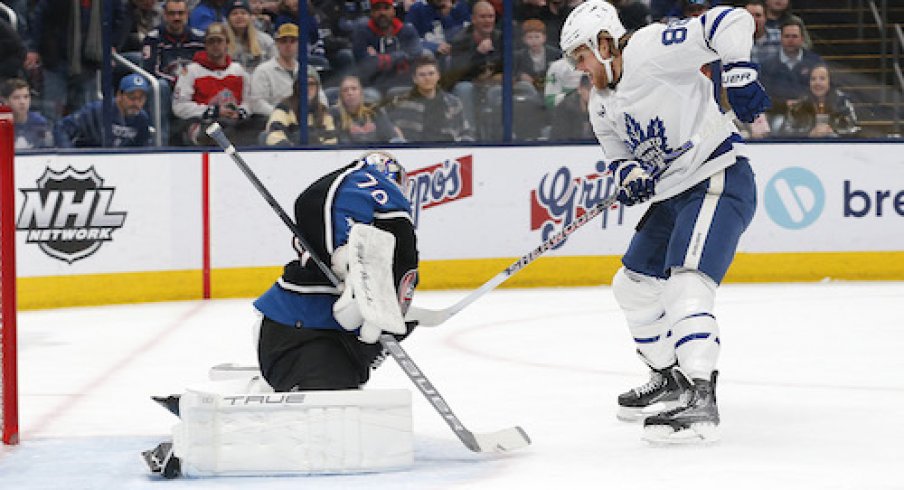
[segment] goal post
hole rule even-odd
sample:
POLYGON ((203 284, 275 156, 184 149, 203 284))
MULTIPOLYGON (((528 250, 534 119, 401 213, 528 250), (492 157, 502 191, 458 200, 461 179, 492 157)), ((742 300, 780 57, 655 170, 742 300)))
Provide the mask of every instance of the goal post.
POLYGON ((0 420, 3 444, 17 444, 19 439, 18 428, 17 365, 16 306, 15 212, 14 153, 14 124, 12 111, 7 106, 0 106, 0 420))

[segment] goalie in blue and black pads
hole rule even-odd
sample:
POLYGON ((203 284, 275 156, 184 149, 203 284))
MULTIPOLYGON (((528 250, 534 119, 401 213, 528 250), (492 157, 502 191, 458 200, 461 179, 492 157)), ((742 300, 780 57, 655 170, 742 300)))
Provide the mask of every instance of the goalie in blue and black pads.
MULTIPOLYGON (((300 257, 288 263, 281 278, 253 304, 262 314, 258 352, 262 376, 277 391, 355 389, 368 382, 371 367, 376 367, 384 357, 378 336, 385 331, 367 319, 367 315, 399 314, 403 317, 410 303, 417 281, 418 254, 410 203, 406 195, 407 175, 401 164, 390 154, 380 151, 367 153, 347 166, 324 176, 303 191, 295 201, 295 218, 314 255, 330 259, 328 264, 344 283, 343 292, 336 288, 295 239, 293 244, 300 257), (384 287, 392 286, 393 290, 380 292, 387 298, 391 293, 397 304, 362 304, 362 295, 354 293, 361 265, 367 275, 386 275, 384 287)), ((410 333, 411 327, 386 331, 402 339, 410 333)), ((404 325, 404 322, 378 322, 383 325, 404 325)))

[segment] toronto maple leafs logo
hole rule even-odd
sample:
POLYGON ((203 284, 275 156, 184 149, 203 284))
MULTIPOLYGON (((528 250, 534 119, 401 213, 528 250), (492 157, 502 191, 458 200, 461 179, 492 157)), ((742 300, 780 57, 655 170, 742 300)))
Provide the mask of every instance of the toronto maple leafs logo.
POLYGON ((667 155, 673 154, 673 150, 668 145, 664 124, 660 118, 656 117, 650 121, 645 131, 641 124, 626 112, 625 119, 627 138, 626 143, 637 160, 659 168, 665 163, 667 155))

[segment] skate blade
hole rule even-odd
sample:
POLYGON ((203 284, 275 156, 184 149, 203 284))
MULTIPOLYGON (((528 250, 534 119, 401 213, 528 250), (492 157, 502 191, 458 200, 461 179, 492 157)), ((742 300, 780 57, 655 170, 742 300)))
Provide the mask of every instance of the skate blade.
POLYGON ((665 402, 658 402, 648 406, 640 408, 628 407, 620 407, 616 415, 618 420, 631 423, 641 422, 648 417, 659 414, 672 409, 676 408, 680 405, 680 401, 669 401, 665 402))
POLYGON ((666 425, 646 426, 642 437, 645 441, 655 444, 707 444, 716 442, 720 440, 720 433, 718 425, 708 422, 699 422, 692 424, 687 428, 676 431, 670 426, 666 425))

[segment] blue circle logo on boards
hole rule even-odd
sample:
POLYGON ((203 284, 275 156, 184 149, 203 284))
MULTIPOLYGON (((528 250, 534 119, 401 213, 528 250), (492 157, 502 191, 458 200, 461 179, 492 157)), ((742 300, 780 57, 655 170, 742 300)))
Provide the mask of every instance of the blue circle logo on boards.
POLYGON ((801 229, 810 225, 818 219, 822 212, 825 204, 825 193, 822 183, 816 175, 808 170, 798 167, 789 167, 779 172, 767 183, 764 198, 765 209, 770 218, 779 226, 790 229, 801 229))

